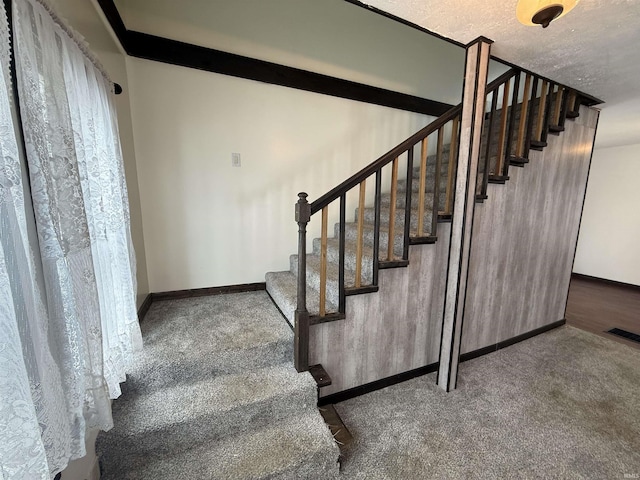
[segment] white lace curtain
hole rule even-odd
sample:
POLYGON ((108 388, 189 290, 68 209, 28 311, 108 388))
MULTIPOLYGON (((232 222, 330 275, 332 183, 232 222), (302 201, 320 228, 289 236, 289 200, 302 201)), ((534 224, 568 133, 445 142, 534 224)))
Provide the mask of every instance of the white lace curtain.
MULTIPOLYGON (((13 0, 14 43, 20 106, 38 246, 31 246, 28 234, 24 192, 30 190, 22 183, 22 169, 12 119, 8 52, 3 49, 0 94, 0 320, 0 480, 51 478, 72 459, 84 456, 86 428, 110 429, 112 424, 109 398, 117 398, 134 351, 142 345, 135 307, 135 268, 125 181, 111 86, 78 37, 58 19, 44 0, 13 0), (44 280, 42 292, 37 281, 39 267, 44 280)), ((10 45, 3 4, 0 13, 0 43, 10 45)))

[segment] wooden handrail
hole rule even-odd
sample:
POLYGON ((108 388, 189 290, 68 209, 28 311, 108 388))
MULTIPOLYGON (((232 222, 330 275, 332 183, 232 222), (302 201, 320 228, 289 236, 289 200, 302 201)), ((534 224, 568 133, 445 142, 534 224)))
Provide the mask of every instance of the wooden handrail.
POLYGON ((381 168, 385 166, 395 158, 400 156, 419 142, 424 138, 434 132, 439 128, 447 123, 460 113, 462 108, 461 103, 452 108, 447 112, 401 143, 358 172, 311 203, 311 215, 316 213, 326 206, 357 185, 381 168))
POLYGON ((487 95, 502 86, 506 81, 510 79, 518 73, 518 71, 512 68, 495 79, 487 85, 486 90, 487 95))

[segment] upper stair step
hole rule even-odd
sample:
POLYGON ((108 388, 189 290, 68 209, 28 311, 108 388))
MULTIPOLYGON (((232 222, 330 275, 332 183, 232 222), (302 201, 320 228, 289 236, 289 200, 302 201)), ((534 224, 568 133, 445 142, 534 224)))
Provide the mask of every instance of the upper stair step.
POLYGON ((141 325, 145 348, 136 357, 126 381, 122 385, 123 394, 150 392, 179 385, 187 385, 214 376, 238 373, 289 362, 292 357, 293 335, 268 297, 264 292, 248 292, 229 295, 221 295, 154 302, 141 325))
MULTIPOLYGON (((281 272, 268 272, 265 277, 267 290, 276 304, 292 327, 295 325, 295 314, 297 299, 297 276, 290 271, 285 271, 281 272)), ((310 315, 318 315, 319 311, 319 292, 307 283, 307 309, 310 315)), ((334 312, 338 310, 337 304, 328 299, 326 305, 326 311, 330 312, 334 312)))

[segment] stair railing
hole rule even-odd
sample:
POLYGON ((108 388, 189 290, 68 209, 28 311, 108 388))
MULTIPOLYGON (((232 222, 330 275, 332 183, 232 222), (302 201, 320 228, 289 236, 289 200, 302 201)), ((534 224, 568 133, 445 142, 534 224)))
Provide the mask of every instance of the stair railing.
MULTIPOLYGON (((459 104, 360 171, 310 204, 305 193, 300 193, 296 208, 296 221, 299 225, 297 269, 297 304, 295 314, 295 366, 298 371, 309 370, 309 326, 345 318, 347 296, 378 291, 378 270, 409 265, 409 245, 435 243, 439 219, 450 219, 453 209, 454 179, 457 166, 460 119, 463 104, 459 104), (319 302, 318 314, 310 315, 307 306, 306 228, 313 215, 321 211, 319 302), (338 242, 338 305, 334 312, 327 309, 327 261, 329 209, 336 201, 339 207, 338 242), (357 201, 354 278, 346 279, 345 265, 347 196, 357 188, 357 201), (367 183, 374 177, 373 250, 370 264, 364 260, 364 226, 367 183), (388 224, 383 228, 381 216, 383 189, 383 171, 390 168, 388 224), (427 196, 429 158, 433 158, 433 186, 430 225, 425 222, 427 196), (413 198, 414 150, 420 143, 420 163, 418 171, 418 199, 413 198), (404 200, 398 196, 400 158, 406 158, 404 200), (445 138, 448 134, 450 144, 446 171, 442 172, 445 138), (396 244, 398 219, 403 221, 400 246, 396 244), (429 156, 430 136, 436 136, 435 155, 429 156), (415 223, 412 217, 412 207, 417 203, 415 223), (380 249, 385 251, 384 260, 380 259, 380 249), (401 254, 396 256, 396 247, 401 247, 401 254), (444 192, 440 192, 444 173, 444 192), (383 249, 380 242, 386 238, 386 245, 383 249)), ((594 104, 596 99, 582 96, 577 91, 525 71, 512 68, 487 85, 485 103, 484 139, 481 145, 479 167, 484 170, 478 175, 477 198, 480 202, 486 198, 487 184, 491 182, 504 183, 508 178, 509 166, 527 164, 530 149, 542 149, 546 144, 548 132, 556 133, 564 130, 564 118, 576 118, 580 103, 594 104), (491 139, 497 127, 497 140, 494 145, 491 139)))
POLYGON ((485 107, 486 111, 482 139, 480 165, 482 170, 478 176, 477 199, 481 202, 487 198, 487 183, 504 183, 508 178, 509 165, 521 166, 528 162, 530 149, 542 150, 547 144, 548 133, 556 134, 564 130, 565 119, 577 116, 577 110, 581 102, 578 92, 570 88, 531 73, 512 68, 487 85, 485 107))
POLYGON ((299 226, 298 251, 298 291, 295 318, 295 366, 300 371, 308 370, 308 331, 310 325, 344 318, 346 310, 346 296, 378 291, 378 273, 380 269, 408 266, 410 245, 436 242, 438 218, 450 217, 452 209, 454 179, 457 160, 461 104, 447 112, 363 169, 312 203, 307 203, 307 193, 300 193, 296 209, 296 220, 299 226), (311 218, 321 211, 319 310, 317 315, 309 315, 306 300, 306 227, 311 218), (337 230, 339 242, 338 267, 338 300, 337 311, 327 311, 327 249, 329 208, 337 202, 339 210, 339 225, 337 230), (354 278, 345 279, 346 221, 347 196, 357 188, 357 206, 355 243, 356 251, 354 278), (370 264, 364 257, 364 228, 366 192, 368 183, 374 185, 373 238, 373 251, 370 264), (381 217, 383 190, 383 170, 386 166, 390 170, 389 199, 389 216, 384 227, 381 217), (405 186, 404 199, 398 196, 401 159, 406 159, 405 186), (430 199, 427 196, 429 158, 433 158, 433 192, 430 199), (445 137, 449 137, 451 146, 446 154, 447 169, 443 171, 444 145, 445 137), (420 144, 420 167, 414 172, 414 150, 420 144), (413 198, 413 174, 417 173, 418 192, 417 199, 413 198), (401 245, 397 244, 397 220, 402 220, 401 245), (429 141, 431 136, 435 137, 435 155, 429 156, 429 141), (433 204, 430 222, 426 222, 426 208, 429 201, 433 204), (381 238, 385 238, 384 259, 380 260, 381 238), (418 206, 414 222, 412 218, 412 204, 418 206))

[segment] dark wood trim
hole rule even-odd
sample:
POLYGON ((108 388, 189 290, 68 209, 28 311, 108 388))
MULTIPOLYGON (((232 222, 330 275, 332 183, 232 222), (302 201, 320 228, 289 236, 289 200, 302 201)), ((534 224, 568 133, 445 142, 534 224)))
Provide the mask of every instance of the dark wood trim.
MULTIPOLYGON (((356 387, 322 397, 319 399, 318 406, 338 403, 353 398, 393 385, 421 376, 438 371, 439 363, 437 362, 425 366, 378 380, 356 387)), ((510 346, 559 327, 565 324, 566 319, 558 321, 504 341, 467 353, 460 355, 460 362, 465 362, 510 346)))
POLYGON ((571 277, 573 279, 582 280, 591 282, 596 283, 619 287, 627 289, 634 291, 640 292, 640 285, 637 285, 604 278, 587 275, 578 273, 572 272, 571 277))
POLYGON ((316 382, 317 386, 319 388, 328 386, 332 384, 332 380, 324 368, 320 363, 315 365, 309 366, 309 372, 312 376, 316 382))
POLYGON ((400 268, 407 267, 409 264, 409 260, 383 260, 379 262, 379 269, 383 269, 400 268))
POLYGON ((192 289, 151 293, 152 301, 160 301, 196 297, 203 296, 227 294, 267 290, 266 289, 266 282, 259 282, 257 283, 241 284, 233 285, 192 289))
POLYGON ((139 322, 143 321, 148 311, 152 304, 153 300, 153 294, 149 293, 150 294, 147 294, 143 302, 139 308, 137 313, 139 322))
POLYGON ((247 79, 368 103, 414 112, 437 117, 449 110, 453 105, 368 85, 274 63, 221 51, 127 29, 113 0, 97 0, 126 53, 135 57, 247 79))
POLYGON ((336 321, 345 320, 347 316, 343 313, 338 312, 334 313, 329 313, 323 316, 315 315, 310 315, 309 320, 309 325, 315 325, 324 323, 328 323, 336 321))
POLYGON ((523 341, 561 326, 566 323, 566 319, 561 320, 533 330, 517 336, 477 350, 460 355, 460 362, 471 360, 507 347, 523 341))
POLYGON ((377 285, 367 285, 369 286, 353 287, 345 287, 345 296, 349 296, 356 295, 378 292, 379 288, 377 285))
POLYGON ((410 237, 409 238, 409 245, 415 245, 434 244, 436 243, 438 238, 437 235, 430 235, 432 236, 410 237))
POLYGON ((113 0, 97 0, 100 7, 124 50, 128 53, 127 42, 127 30, 122 18, 113 0))
POLYGON ((127 51, 131 56, 191 68, 317 93, 433 116, 439 116, 448 111, 452 105, 398 92, 266 61, 195 45, 135 31, 127 31, 127 51))
POLYGON ((397 22, 415 29, 434 37, 442 40, 459 47, 464 48, 466 47, 466 45, 453 39, 444 36, 420 26, 407 20, 375 7, 364 3, 358 0, 344 0, 346 2, 365 9, 369 11, 390 19, 397 22))
POLYGON ((439 364, 434 363, 378 380, 339 392, 325 396, 319 398, 318 405, 319 407, 340 402, 366 394, 393 385, 421 376, 437 371, 439 364))

